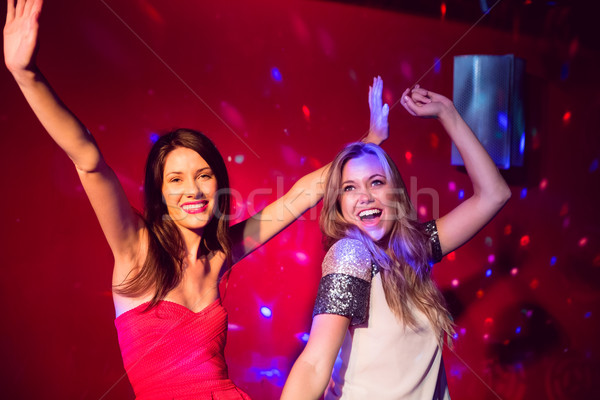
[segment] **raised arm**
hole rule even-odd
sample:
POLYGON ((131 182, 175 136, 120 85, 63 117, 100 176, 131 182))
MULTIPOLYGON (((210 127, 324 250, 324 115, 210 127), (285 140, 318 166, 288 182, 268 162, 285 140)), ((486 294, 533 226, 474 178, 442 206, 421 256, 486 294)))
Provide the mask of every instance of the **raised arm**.
POLYGON ((88 196, 115 257, 116 264, 131 265, 128 261, 137 254, 141 229, 141 221, 133 211, 115 174, 106 164, 91 134, 60 100, 37 67, 35 57, 38 41, 38 20, 42 7, 42 0, 13 0, 8 0, 6 23, 4 29, 4 55, 6 65, 36 116, 55 142, 63 149, 74 163, 84 188, 88 196))
POLYGON ((487 224, 509 199, 511 195, 511 191, 486 151, 471 130, 458 113, 451 100, 439 94, 421 88, 417 85, 412 90, 406 89, 400 102, 411 115, 422 117, 434 117, 439 120, 456 146, 464 161, 465 167, 473 186, 473 195, 451 211, 437 220, 438 233, 443 254, 447 254, 465 243, 487 224))
MULTIPOLYGON (((307 175, 297 181, 290 190, 281 197, 250 218, 232 227, 233 257, 234 263, 262 245, 298 218, 306 211, 316 205, 323 197, 325 181, 329 167, 329 164, 307 175)), ((370 129, 363 141, 373 143, 380 144, 388 138, 388 118, 389 108, 387 104, 383 104, 382 98, 383 84, 381 77, 375 77, 373 81, 373 85, 369 88, 368 101, 370 109, 370 129)))

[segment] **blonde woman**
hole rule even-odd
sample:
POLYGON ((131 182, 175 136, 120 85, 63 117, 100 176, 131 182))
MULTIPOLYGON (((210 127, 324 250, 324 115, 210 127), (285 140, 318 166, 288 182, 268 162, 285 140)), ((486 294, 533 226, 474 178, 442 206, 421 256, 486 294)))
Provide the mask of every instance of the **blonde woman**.
POLYGON ((282 399, 318 399, 325 393, 325 400, 338 399, 449 399, 442 359, 442 348, 445 337, 450 340, 453 330, 453 324, 440 291, 432 280, 430 263, 440 261, 442 256, 461 246, 479 231, 502 207, 510 196, 510 190, 485 150, 459 115, 451 101, 447 97, 417 87, 404 92, 401 103, 411 115, 422 117, 435 117, 440 121, 460 151, 473 186, 473 195, 449 213, 434 221, 419 223, 397 167, 382 149, 375 145, 360 143, 350 144, 338 154, 332 164, 327 178, 320 226, 329 249, 324 259, 322 276, 313 314, 313 323, 307 345, 293 366, 283 391, 282 399), (341 347, 340 362, 334 364, 341 347))

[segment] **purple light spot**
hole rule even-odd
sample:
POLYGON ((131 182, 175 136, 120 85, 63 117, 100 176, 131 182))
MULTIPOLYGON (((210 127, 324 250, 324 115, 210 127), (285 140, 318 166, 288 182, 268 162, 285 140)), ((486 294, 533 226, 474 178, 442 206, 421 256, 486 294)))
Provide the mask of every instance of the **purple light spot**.
POLYGON ((149 137, 149 138, 152 143, 156 143, 160 137, 157 133, 151 133, 149 137))
POLYGON ((599 161, 598 159, 594 159, 591 164, 589 168, 589 171, 590 173, 596 171, 598 169, 599 161))
POLYGON ((499 112, 497 117, 499 126, 501 127, 503 131, 506 131, 508 127, 508 117, 506 113, 504 112, 499 112))
POLYGON ((521 194, 520 195, 521 199, 525 198, 527 195, 527 188, 524 188, 521 190, 521 194))
POLYGON ((266 318, 271 318, 272 314, 272 313, 271 309, 265 306, 264 306, 260 308, 260 313, 266 318))
POLYGON ((274 81, 279 82, 283 81, 282 80, 282 76, 280 72, 277 67, 273 67, 271 70, 271 75, 274 81))
POLYGON ((434 62, 434 73, 438 74, 441 70, 441 60, 437 57, 435 57, 434 62))
POLYGON ((486 272, 486 277, 490 277, 492 274, 492 270, 490 269, 489 268, 486 272))
POLYGON ((562 80, 566 80, 568 78, 569 72, 569 67, 568 63, 564 63, 561 67, 560 75, 560 79, 562 80))
POLYGON ((557 258, 554 256, 553 256, 550 261, 550 266, 554 266, 556 264, 557 258))
POLYGON ((586 318, 590 318, 592 314, 591 312, 587 312, 584 316, 586 318))

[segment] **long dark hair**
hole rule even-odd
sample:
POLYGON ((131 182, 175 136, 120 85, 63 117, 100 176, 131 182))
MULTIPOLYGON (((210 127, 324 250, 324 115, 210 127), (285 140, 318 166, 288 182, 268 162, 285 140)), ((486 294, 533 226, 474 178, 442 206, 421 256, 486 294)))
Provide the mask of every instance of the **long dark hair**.
POLYGON ((340 239, 347 237, 360 240, 370 252, 374 260, 382 270, 382 281, 387 304, 401 322, 414 328, 418 322, 411 310, 414 305, 427 316, 437 335, 439 343, 442 344, 444 332, 449 342, 454 332, 453 325, 444 298, 432 279, 429 261, 432 257, 432 251, 423 224, 417 221, 417 216, 397 167, 391 159, 379 146, 359 142, 349 144, 336 157, 332 163, 326 182, 323 206, 320 217, 320 227, 324 237, 325 247, 328 248, 340 239), (389 235, 376 243, 353 224, 346 222, 343 216, 339 201, 342 185, 342 172, 346 162, 366 154, 375 155, 385 172, 386 177, 392 188, 393 203, 396 209, 394 222, 389 235))
POLYGON ((214 215, 204 229, 200 245, 199 254, 207 254, 218 251, 224 252, 227 265, 231 260, 231 243, 229 233, 230 198, 229 181, 224 160, 212 141, 202 133, 188 129, 177 129, 161 136, 152 147, 146 162, 144 187, 145 207, 143 217, 148 233, 148 251, 145 261, 138 273, 133 277, 116 286, 115 292, 126 296, 135 297, 154 289, 154 295, 148 307, 153 307, 173 289, 181 280, 183 259, 185 255, 185 246, 179 230, 174 221, 169 216, 162 192, 164 167, 168 154, 178 148, 188 148, 195 151, 207 162, 214 174, 217 182, 217 195, 215 199, 214 215))

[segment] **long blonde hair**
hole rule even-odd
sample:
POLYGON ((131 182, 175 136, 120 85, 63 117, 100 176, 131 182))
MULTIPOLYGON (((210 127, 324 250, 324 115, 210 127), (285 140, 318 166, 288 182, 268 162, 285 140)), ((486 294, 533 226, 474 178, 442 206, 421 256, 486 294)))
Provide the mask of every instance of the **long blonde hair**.
POLYGON ((449 344, 454 333, 453 324, 443 296, 432 279, 430 263, 432 251, 428 235, 422 223, 418 222, 415 209, 410 201, 405 185, 395 164, 379 146, 358 142, 349 144, 335 158, 328 173, 320 220, 320 227, 324 237, 324 244, 327 249, 337 241, 343 238, 353 238, 361 241, 370 252, 374 261, 381 270, 383 286, 387 303, 399 320, 411 327, 417 327, 417 321, 411 309, 412 304, 426 315, 432 325, 441 345, 445 334, 449 344), (357 227, 344 219, 339 200, 341 195, 342 172, 347 161, 367 154, 376 156, 385 172, 388 182, 392 189, 391 195, 396 212, 391 231, 377 243, 357 227))

